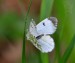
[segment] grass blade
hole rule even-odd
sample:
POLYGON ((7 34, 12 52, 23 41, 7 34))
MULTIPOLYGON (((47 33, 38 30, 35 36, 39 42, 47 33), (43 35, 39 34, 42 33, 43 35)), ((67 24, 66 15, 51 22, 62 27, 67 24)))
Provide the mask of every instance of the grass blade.
MULTIPOLYGON (((75 21, 75 12, 74 14, 75 10, 75 7, 74 9, 75 4, 75 0, 55 0, 55 4, 54 8, 57 9, 55 11, 55 15, 56 15, 59 21, 58 20, 58 24, 59 34, 60 32, 59 36, 60 34, 59 39, 60 42, 63 41, 63 44, 64 42, 66 46, 69 44, 72 38, 75 33, 74 25, 75 21), (68 5, 71 4, 73 5, 68 5), (65 41, 62 40, 64 40, 65 38, 65 41)), ((75 63, 72 61, 75 61, 73 57, 74 55, 73 53, 71 58, 70 56, 70 58, 72 63, 75 63)), ((56 46, 56 48, 57 48, 57 47, 56 46)), ((60 59, 59 58, 59 60, 60 60, 60 59)))
POLYGON ((51 14, 53 4, 54 0, 42 0, 41 7, 40 16, 40 20, 44 20, 43 19, 50 16, 51 14))
POLYGON ((44 63, 49 63, 49 58, 47 53, 40 53, 41 58, 41 62, 44 63))
POLYGON ((63 3, 64 0, 55 0, 54 3, 54 8, 55 12, 54 10, 55 14, 56 18, 57 16, 58 22, 58 26, 57 31, 55 37, 55 39, 56 43, 55 41, 56 49, 56 56, 57 58, 55 60, 57 59, 58 63, 60 63, 61 57, 61 52, 60 54, 61 50, 61 42, 63 37, 63 33, 64 25, 66 20, 65 17, 66 19, 65 13, 65 9, 63 3))
POLYGON ((61 51, 60 51, 61 49, 60 45, 61 47, 60 42, 60 40, 59 31, 56 31, 54 38, 55 42, 55 55, 54 63, 57 63, 55 61, 58 60, 58 63, 60 63, 61 55, 61 51))
POLYGON ((71 43, 65 52, 61 60, 61 63, 66 63, 73 49, 75 45, 75 36, 74 36, 71 43))
POLYGON ((25 23, 24 30, 23 43, 22 56, 22 63, 23 63, 27 62, 25 60, 25 48, 26 36, 26 31, 27 23, 27 19, 30 9, 32 2, 32 0, 30 0, 30 5, 28 6, 28 10, 26 15, 25 18, 25 23))

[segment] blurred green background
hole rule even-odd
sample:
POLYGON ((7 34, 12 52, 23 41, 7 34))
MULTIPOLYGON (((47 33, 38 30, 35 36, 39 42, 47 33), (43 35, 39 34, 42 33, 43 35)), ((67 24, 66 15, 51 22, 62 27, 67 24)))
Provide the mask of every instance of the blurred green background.
MULTIPOLYGON (((32 18, 37 22, 35 23, 38 23, 44 19, 51 16, 56 17, 58 20, 58 26, 57 31, 51 36, 54 38, 55 44, 55 48, 51 53, 47 53, 47 54, 42 53, 38 50, 28 41, 26 42, 25 47, 26 47, 25 49, 26 59, 26 63, 75 63, 75 36, 74 38, 75 32, 75 0, 32 0, 32 4, 31 6, 29 15, 27 21, 27 25, 29 25, 29 21, 30 22, 32 18)), ((28 7, 30 0, 0 0, 0 63, 21 63, 22 53, 22 47, 23 35, 24 29, 25 15, 28 9, 28 7)))

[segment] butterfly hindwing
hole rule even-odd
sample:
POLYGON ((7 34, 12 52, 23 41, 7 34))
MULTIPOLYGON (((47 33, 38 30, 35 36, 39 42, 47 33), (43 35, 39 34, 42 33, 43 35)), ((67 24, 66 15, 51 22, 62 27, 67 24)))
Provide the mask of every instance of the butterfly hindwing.
POLYGON ((51 52, 54 48, 55 44, 54 43, 53 37, 52 39, 49 35, 44 35, 46 36, 42 36, 41 39, 37 40, 39 45, 42 47, 40 48, 38 47, 39 50, 44 53, 51 52))

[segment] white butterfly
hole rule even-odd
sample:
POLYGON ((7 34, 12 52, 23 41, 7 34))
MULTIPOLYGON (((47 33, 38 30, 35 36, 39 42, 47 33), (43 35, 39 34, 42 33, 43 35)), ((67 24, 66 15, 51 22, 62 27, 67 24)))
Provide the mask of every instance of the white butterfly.
POLYGON ((47 18, 40 22, 40 23, 36 25, 34 21, 32 20, 30 23, 29 29, 27 35, 26 35, 28 40, 30 40, 36 48, 40 50, 40 51, 44 53, 51 52, 54 48, 55 45, 54 42, 53 38, 50 37, 50 34, 52 34, 56 31, 57 27, 57 19, 54 17, 49 17, 51 18, 47 18))

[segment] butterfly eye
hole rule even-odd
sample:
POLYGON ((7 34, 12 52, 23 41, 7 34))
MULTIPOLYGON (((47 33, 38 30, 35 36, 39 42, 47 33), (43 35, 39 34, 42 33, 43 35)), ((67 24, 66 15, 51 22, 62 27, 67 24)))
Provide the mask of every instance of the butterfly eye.
POLYGON ((45 23, 42 24, 45 26, 45 23))

